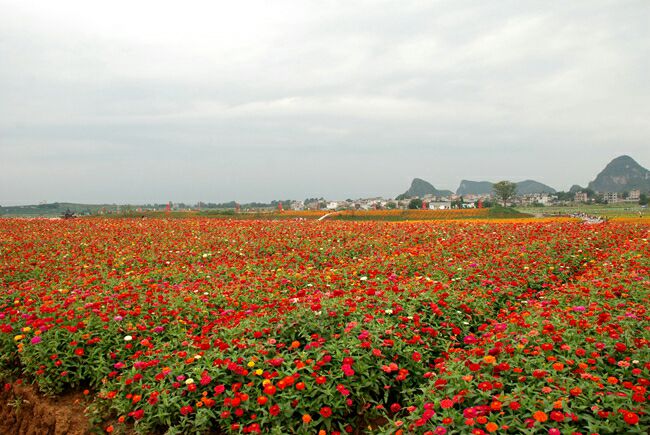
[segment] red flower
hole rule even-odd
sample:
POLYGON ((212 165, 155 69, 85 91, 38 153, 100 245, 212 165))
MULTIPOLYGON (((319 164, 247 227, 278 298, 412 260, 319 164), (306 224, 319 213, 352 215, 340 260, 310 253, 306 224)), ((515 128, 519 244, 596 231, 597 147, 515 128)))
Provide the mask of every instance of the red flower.
POLYGON ((626 412, 623 417, 625 422, 630 425, 635 425, 638 423, 639 419, 638 415, 635 414, 631 412, 626 412))
POLYGON ((329 407, 325 406, 320 409, 320 413, 323 418, 329 418, 332 414, 332 409, 329 407))
POLYGON ((218 385, 214 387, 214 392, 217 396, 218 395, 222 394, 225 390, 225 386, 223 385, 218 385))
POLYGON ((344 396, 348 396, 350 393, 350 391, 343 385, 339 384, 336 388, 338 392, 342 394, 344 396))
POLYGON ((447 398, 440 401, 440 405, 442 409, 448 409, 453 407, 453 405, 454 405, 452 400, 447 398))

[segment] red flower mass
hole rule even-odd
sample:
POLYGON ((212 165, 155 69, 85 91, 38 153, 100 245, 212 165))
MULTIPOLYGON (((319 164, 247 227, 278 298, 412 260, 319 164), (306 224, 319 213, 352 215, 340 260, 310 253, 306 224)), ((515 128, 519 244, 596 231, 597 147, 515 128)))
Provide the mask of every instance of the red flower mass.
POLYGON ((388 223, 374 222, 255 221, 192 219, 98 219, 50 220, 0 219, 0 367, 10 378, 37 382, 41 391, 55 395, 71 389, 88 390, 89 411, 103 419, 97 426, 116 432, 152 433, 168 427, 174 432, 260 433, 279 428, 285 433, 353 432, 366 422, 379 422, 391 433, 586 433, 641 433, 650 426, 647 404, 650 388, 650 227, 644 223, 583 224, 568 220, 489 223, 476 221, 388 223))

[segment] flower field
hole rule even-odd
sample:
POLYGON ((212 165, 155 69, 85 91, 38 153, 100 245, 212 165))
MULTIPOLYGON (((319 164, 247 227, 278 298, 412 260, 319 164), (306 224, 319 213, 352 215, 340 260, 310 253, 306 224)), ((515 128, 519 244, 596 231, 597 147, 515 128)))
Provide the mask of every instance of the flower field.
POLYGON ((88 415, 101 433, 335 433, 518 434, 646 434, 650 425, 650 226, 642 222, 612 222, 591 226, 573 221, 512 222, 460 221, 445 222, 245 221, 214 219, 100 219, 48 220, 0 219, 0 373, 8 390, 14 382, 35 383, 45 395, 87 390, 88 415))

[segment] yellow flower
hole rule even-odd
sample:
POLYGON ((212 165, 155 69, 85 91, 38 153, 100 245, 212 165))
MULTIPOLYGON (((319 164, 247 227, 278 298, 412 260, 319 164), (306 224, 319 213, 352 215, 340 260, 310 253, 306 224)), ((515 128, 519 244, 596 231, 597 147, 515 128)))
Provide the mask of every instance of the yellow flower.
POLYGON ((249 361, 247 365, 249 368, 253 368, 255 366, 255 362, 253 361, 249 361))
POLYGON ((255 374, 259 376, 263 374, 263 370, 261 369, 257 369, 255 372, 255 374))
POLYGON ((16 335, 14 338, 15 341, 19 341, 23 339, 25 337, 22 335, 16 335))

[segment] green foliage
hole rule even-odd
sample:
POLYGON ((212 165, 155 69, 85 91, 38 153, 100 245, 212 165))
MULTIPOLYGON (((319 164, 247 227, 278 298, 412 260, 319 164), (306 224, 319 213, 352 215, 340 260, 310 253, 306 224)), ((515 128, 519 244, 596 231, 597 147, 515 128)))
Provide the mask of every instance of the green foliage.
POLYGON ((496 183, 492 186, 498 198, 500 198, 504 206, 507 206, 507 201, 511 199, 515 195, 517 187, 515 183, 508 181, 504 180, 496 183))
POLYGON ((418 198, 414 198, 409 202, 408 207, 410 209, 421 209, 422 207, 422 200, 418 198))

